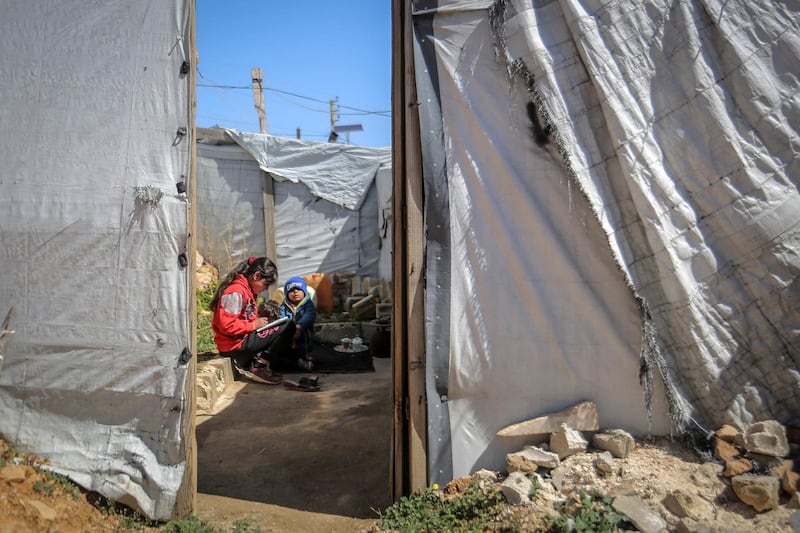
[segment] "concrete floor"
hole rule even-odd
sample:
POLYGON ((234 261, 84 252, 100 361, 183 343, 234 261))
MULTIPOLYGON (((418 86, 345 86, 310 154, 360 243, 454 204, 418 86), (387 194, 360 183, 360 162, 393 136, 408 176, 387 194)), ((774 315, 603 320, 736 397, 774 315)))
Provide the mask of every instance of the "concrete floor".
MULTIPOLYGON (((321 390, 316 392, 289 391, 283 387, 236 381, 228 385, 212 411, 198 413, 196 433, 198 446, 198 494, 201 502, 217 497, 274 506, 295 511, 373 519, 377 517, 375 509, 383 509, 390 504, 391 412, 391 359, 373 358, 376 373, 318 374, 321 390)), ((286 377, 295 380, 303 374, 294 374, 286 377)))

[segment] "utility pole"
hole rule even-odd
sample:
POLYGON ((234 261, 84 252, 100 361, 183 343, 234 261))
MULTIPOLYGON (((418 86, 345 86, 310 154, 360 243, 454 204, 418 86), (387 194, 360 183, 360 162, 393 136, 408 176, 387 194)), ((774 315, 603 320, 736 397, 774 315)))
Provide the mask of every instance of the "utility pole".
POLYGON ((336 116, 335 118, 336 108, 335 106, 336 100, 332 99, 329 101, 330 105, 330 113, 331 131, 333 132, 334 131, 336 116))
POLYGON ((261 133, 266 134, 267 132, 267 123, 265 111, 263 91, 262 69, 258 67, 251 68, 251 70, 254 104, 258 114, 260 130, 261 133))
POLYGON ((328 142, 336 142, 338 135, 335 131, 336 111, 336 101, 338 100, 338 96, 337 99, 332 99, 329 101, 330 105, 330 117, 331 127, 328 142))

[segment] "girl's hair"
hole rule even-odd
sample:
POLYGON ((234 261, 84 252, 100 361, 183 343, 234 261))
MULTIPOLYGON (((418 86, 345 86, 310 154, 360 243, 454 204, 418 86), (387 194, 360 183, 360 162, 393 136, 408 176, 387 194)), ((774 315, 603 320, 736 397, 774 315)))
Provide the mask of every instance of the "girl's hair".
POLYGON ((247 277, 258 271, 268 282, 268 287, 276 282, 278 277, 278 273, 276 265, 269 259, 265 257, 251 257, 243 261, 230 271, 220 283, 215 292, 214 296, 210 302, 209 307, 211 311, 215 311, 219 302, 221 296, 225 289, 237 278, 239 274, 243 274, 247 277))

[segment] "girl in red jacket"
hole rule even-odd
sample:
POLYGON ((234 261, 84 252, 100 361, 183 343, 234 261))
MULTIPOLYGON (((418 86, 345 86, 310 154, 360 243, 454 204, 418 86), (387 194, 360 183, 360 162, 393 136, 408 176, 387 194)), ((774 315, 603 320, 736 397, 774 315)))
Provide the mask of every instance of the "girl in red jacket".
POLYGON ((269 322, 269 318, 257 316, 257 295, 267 290, 277 280, 278 274, 276 265, 266 257, 250 257, 235 268, 223 279, 209 305, 214 314, 212 321, 212 328, 215 333, 215 342, 222 356, 231 357, 235 368, 241 374, 254 381, 267 384, 279 384, 282 380, 282 376, 270 369, 268 357, 273 350, 282 350, 291 345, 296 325, 291 321, 264 329, 269 322))

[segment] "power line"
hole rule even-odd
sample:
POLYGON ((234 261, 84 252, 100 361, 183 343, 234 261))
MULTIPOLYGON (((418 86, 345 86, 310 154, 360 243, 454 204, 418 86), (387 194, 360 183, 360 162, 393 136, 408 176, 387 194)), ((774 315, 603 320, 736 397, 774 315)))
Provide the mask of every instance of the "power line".
MULTIPOLYGON (((225 85, 219 84, 205 77, 198 69, 198 73, 200 77, 210 82, 209 84, 197 83, 197 87, 206 87, 230 90, 252 90, 252 86, 245 86, 225 85)), ((349 109, 358 113, 338 113, 342 115, 376 115, 383 116, 391 118, 391 110, 371 111, 339 104, 339 108, 349 109)), ((320 103, 328 104, 330 100, 323 100, 303 95, 270 87, 264 86, 263 90, 269 91, 290 96, 320 103)), ((328 113, 328 110, 319 110, 305 107, 310 111, 328 113)))

